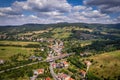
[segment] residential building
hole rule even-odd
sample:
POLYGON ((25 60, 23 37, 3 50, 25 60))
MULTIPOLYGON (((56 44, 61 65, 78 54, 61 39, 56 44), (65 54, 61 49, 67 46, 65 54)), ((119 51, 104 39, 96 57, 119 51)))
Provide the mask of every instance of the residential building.
POLYGON ((60 73, 59 73, 57 77, 58 79, 59 80, 69 80, 70 78, 71 77, 66 74, 60 73))
POLYGON ((52 80, 50 79, 52 78, 48 77, 44 80, 52 80))
POLYGON ((0 64, 4 64, 4 60, 0 59, 0 64))
POLYGON ((92 63, 89 61, 85 61, 85 63, 84 61, 85 65, 90 66, 92 63))
POLYGON ((84 79, 86 75, 86 71, 82 70, 80 70, 80 74, 84 79))
POLYGON ((58 79, 59 80, 75 80, 72 78, 70 78, 72 77, 66 74, 60 73, 59 73, 57 77, 58 79))
POLYGON ((44 69, 39 69, 37 70, 38 74, 43 74, 44 73, 44 69))
POLYGON ((34 70, 34 75, 44 74, 42 73, 44 73, 44 69, 36 69, 38 70, 34 70))
POLYGON ((61 62, 64 64, 64 67, 68 67, 69 65, 69 63, 65 61, 61 62))

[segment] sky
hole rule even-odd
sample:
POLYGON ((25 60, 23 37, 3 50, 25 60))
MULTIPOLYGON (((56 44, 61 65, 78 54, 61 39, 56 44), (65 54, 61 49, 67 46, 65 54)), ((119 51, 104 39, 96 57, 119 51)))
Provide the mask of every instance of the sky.
POLYGON ((64 22, 75 23, 77 22, 82 23, 94 23, 111 24, 120 23, 120 0, 0 0, 0 25, 19 25, 31 23, 43 24, 54 23, 64 22))

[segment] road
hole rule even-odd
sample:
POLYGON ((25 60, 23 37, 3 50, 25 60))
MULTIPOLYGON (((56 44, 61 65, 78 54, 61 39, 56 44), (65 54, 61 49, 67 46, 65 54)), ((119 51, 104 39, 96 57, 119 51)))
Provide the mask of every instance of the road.
POLYGON ((64 54, 57 56, 55 56, 51 59, 46 59, 46 62, 49 62, 54 61, 60 59, 62 59, 69 56, 73 55, 75 53, 72 53, 68 54, 64 54))
MULTIPOLYGON (((40 62, 49 62, 50 64, 49 68, 50 70, 51 75, 52 75, 54 80, 57 80, 57 77, 56 72, 55 74, 52 66, 52 62, 59 59, 62 59, 69 56, 73 55, 75 53, 70 53, 72 54, 61 54, 57 56, 52 57, 52 58, 41 61, 37 62, 39 61, 28 64, 16 67, 4 70, 0 71, 0 73, 4 73, 4 72, 12 70, 21 68, 27 66, 39 63, 40 62)), ((56 48, 52 48, 55 52, 60 53, 61 53, 61 49, 62 50, 61 48, 58 52, 56 48)), ((34 77, 33 76, 33 78, 34 78, 34 77)))
MULTIPOLYGON (((5 73, 3 72, 8 71, 20 68, 31 65, 36 64, 39 62, 34 62, 29 64, 28 64, 16 67, 8 69, 1 71, 0 72, 1 73, 5 73)), ((42 62, 42 61, 41 60, 41 62, 42 62)))
POLYGON ((50 62, 50 67, 49 65, 50 72, 54 80, 57 80, 57 77, 56 72, 55 74, 52 66, 52 62, 50 62))
POLYGON ((66 54, 58 56, 56 56, 51 59, 47 59, 43 61, 35 62, 28 64, 16 67, 4 70, 0 71, 0 73, 5 73, 3 72, 8 71, 21 68, 27 66, 39 63, 40 62, 51 62, 51 60, 53 61, 67 57, 74 54, 75 53, 70 53, 72 54, 66 54))
MULTIPOLYGON (((53 69, 51 59, 47 60, 49 61, 46 61, 50 63, 49 70, 50 68, 50 72, 54 80, 58 80, 57 77, 57 76, 53 69)), ((59 60, 57 59, 62 59, 69 56, 75 54, 73 53, 69 54, 66 54, 57 56, 53 58, 52 57, 52 61, 59 60)))

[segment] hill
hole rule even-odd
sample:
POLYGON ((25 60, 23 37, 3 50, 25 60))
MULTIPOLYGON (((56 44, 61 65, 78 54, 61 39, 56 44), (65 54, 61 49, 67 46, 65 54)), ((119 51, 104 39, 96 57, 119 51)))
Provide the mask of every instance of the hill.
POLYGON ((108 53, 100 54, 93 56, 92 56, 86 59, 91 59, 93 62, 92 66, 90 68, 89 73, 93 73, 93 75, 95 75, 101 79, 102 79, 106 80, 104 79, 111 80, 119 80, 120 78, 120 62, 119 64, 120 60, 120 50, 117 51, 109 52, 108 53))
POLYGON ((17 26, 0 26, 0 35, 3 36, 8 36, 4 38, 7 39, 10 35, 10 40, 16 40, 12 38, 14 38, 22 36, 23 38, 23 36, 27 36, 37 38, 45 37, 50 38, 68 39, 76 39, 83 40, 100 39, 112 39, 112 40, 120 38, 120 24, 94 24, 78 23, 59 23, 55 24, 28 24, 17 26))

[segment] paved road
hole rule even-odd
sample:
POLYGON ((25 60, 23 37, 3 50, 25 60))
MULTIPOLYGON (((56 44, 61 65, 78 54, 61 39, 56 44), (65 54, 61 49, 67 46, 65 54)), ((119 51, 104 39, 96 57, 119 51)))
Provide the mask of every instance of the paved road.
MULTIPOLYGON (((54 72, 52 65, 52 62, 59 59, 62 59, 69 56, 75 54, 73 53, 69 54, 62 54, 58 56, 55 56, 50 59, 47 59, 43 61, 35 62, 21 66, 16 67, 12 68, 6 70, 0 71, 0 73, 5 73, 3 72, 8 71, 20 68, 31 65, 36 64, 40 62, 49 62, 50 64, 49 68, 50 70, 51 75, 52 75, 54 80, 57 80, 57 76, 54 72)), ((57 50, 53 48, 54 51, 57 51, 57 50)), ((62 50, 59 51, 60 53, 61 51, 62 50)))
POLYGON ((70 53, 72 54, 65 54, 57 56, 54 56, 54 57, 50 59, 46 59, 46 62, 50 62, 60 59, 62 59, 69 56, 73 55, 75 53, 70 53))
MULTIPOLYGON (((40 62, 49 62, 53 61, 67 57, 74 54, 75 53, 70 53, 72 54, 66 54, 58 56, 56 56, 51 59, 47 59, 43 61, 40 62)), ((0 72, 1 73, 5 73, 3 72, 8 71, 20 68, 31 65, 39 63, 40 61, 39 62, 35 62, 21 66, 16 67, 8 69, 1 71, 0 72)))
POLYGON ((52 66, 52 62, 50 62, 50 67, 49 65, 50 72, 54 80, 57 80, 57 77, 56 72, 55 74, 52 66))
MULTIPOLYGON (((8 71, 20 68, 31 65, 39 63, 37 62, 32 62, 34 63, 27 64, 25 65, 12 68, 1 71, 0 72, 1 73, 5 73, 3 72, 8 71)), ((42 61, 41 60, 41 62, 42 62, 42 61)))
MULTIPOLYGON (((50 62, 50 68, 49 66, 50 72, 54 80, 58 80, 57 77, 57 76, 54 72, 52 65, 51 59, 49 59, 48 62, 50 62)), ((57 59, 62 59, 69 56, 75 54, 73 53, 71 54, 66 54, 57 56, 53 58, 52 57, 52 61, 59 60, 57 59)))

